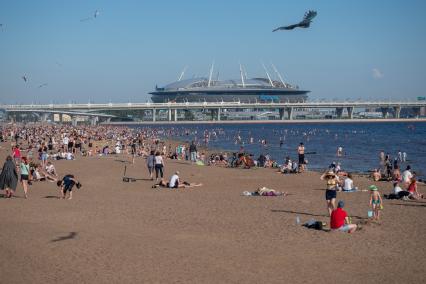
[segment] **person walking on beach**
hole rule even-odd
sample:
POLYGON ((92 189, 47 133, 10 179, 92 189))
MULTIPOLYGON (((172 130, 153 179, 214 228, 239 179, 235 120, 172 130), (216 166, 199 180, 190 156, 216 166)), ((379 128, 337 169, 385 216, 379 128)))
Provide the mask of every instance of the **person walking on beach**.
POLYGON ((332 212, 336 207, 335 202, 337 194, 337 187, 339 183, 339 181, 337 176, 333 171, 329 171, 320 176, 321 180, 326 180, 327 184, 326 186, 327 188, 325 194, 326 201, 329 214, 330 217, 332 212))
POLYGON ((153 174, 155 166, 155 153, 153 149, 152 151, 151 149, 150 154, 147 158, 147 166, 151 181, 152 179, 153 181, 153 174))
POLYGON ((20 180, 22 184, 24 192, 25 198, 28 198, 28 190, 29 172, 30 172, 29 167, 28 161, 26 157, 22 157, 22 160, 20 164, 20 174, 21 178, 20 180))
POLYGON ((370 196, 370 200, 369 203, 372 208, 373 214, 373 219, 378 220, 379 220, 380 216, 380 211, 382 207, 382 202, 383 204, 382 198, 378 190, 377 186, 373 185, 372 184, 369 188, 371 192, 370 196))
POLYGON ((303 143, 301 142, 299 145, 297 150, 298 154, 299 163, 300 171, 303 172, 305 168, 304 166, 305 164, 305 147, 303 143))
POLYGON ((158 181, 159 174, 162 179, 164 174, 164 172, 163 174, 164 162, 163 157, 161 156, 159 151, 158 150, 155 154, 155 165, 156 181, 158 181))
POLYGON ((7 156, 6 160, 3 166, 2 171, 0 175, 0 190, 5 190, 6 192, 6 198, 10 198, 13 196, 17 186, 18 180, 18 175, 15 163, 14 164, 13 159, 11 156, 7 156))
POLYGON ((136 163, 135 162, 135 158, 137 154, 137 147, 136 143, 137 143, 136 139, 133 139, 132 143, 131 144, 131 150, 132 160, 132 164, 136 163))
POLYGON ((190 158, 192 162, 196 162, 197 158, 197 148, 194 141, 193 140, 189 148, 190 154, 190 158))

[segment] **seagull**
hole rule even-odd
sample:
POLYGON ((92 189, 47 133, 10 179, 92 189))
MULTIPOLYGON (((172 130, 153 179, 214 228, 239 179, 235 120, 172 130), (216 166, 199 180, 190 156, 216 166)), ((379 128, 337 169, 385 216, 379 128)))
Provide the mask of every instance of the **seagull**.
POLYGON ((316 11, 310 10, 307 12, 306 12, 302 21, 296 24, 291 25, 287 26, 278 27, 271 32, 273 32, 281 30, 291 30, 297 27, 303 28, 307 28, 309 27, 311 23, 313 18, 316 17, 317 13, 316 11))
POLYGON ((41 88, 48 85, 48 83, 44 83, 40 85, 39 84, 38 88, 41 88))
POLYGON ((97 9, 93 14, 93 16, 91 17, 85 18, 80 20, 81 22, 95 19, 99 16, 100 13, 97 9))
POLYGON ((28 77, 27 79, 26 75, 24 75, 21 77, 26 83, 28 81, 28 77))

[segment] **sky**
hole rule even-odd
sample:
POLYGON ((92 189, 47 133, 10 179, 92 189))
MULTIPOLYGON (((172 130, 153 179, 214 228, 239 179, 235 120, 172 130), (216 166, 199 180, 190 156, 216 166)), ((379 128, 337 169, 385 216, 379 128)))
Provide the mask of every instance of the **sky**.
POLYGON ((54 0, 22 1, 18 0, 0 0, 0 104, 22 103, 119 102, 146 102, 155 88, 177 80, 183 68, 188 65, 185 77, 208 76, 211 63, 215 62, 215 77, 218 71, 220 79, 239 79, 239 61, 243 65, 249 77, 266 77, 261 62, 265 63, 272 74, 271 62, 277 67, 286 82, 310 91, 309 96, 311 100, 323 99, 408 100, 425 95, 426 43, 426 1, 407 0, 403 1, 369 0, 346 1, 336 0, 296 0, 292 1, 278 0, 247 1, 235 0, 126 1, 54 0), (307 10, 316 10, 318 14, 309 29, 297 29, 272 33, 275 27, 299 22, 307 10), (96 9, 100 13, 93 18, 96 9))

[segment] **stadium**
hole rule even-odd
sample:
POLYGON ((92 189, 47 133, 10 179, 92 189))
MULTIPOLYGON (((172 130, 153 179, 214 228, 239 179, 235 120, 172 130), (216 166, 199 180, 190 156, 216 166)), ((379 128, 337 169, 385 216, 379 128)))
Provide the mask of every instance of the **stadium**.
POLYGON ((307 93, 310 91, 298 89, 300 87, 291 85, 285 82, 279 72, 273 67, 278 76, 279 80, 273 80, 264 66, 267 77, 248 78, 240 65, 240 70, 241 76, 239 80, 230 79, 226 80, 212 80, 213 64, 212 66, 209 78, 201 77, 182 80, 184 70, 178 81, 169 84, 162 87, 156 87, 154 92, 149 93, 152 95, 151 100, 155 103, 180 102, 233 102, 237 101, 242 102, 304 102, 308 99, 307 93))

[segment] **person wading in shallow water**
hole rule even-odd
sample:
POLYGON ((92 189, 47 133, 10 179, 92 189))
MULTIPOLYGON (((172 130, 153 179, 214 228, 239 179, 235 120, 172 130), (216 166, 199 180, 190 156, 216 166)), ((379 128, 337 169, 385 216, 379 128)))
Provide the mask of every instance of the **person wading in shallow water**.
POLYGON ((297 150, 298 154, 299 163, 300 171, 301 172, 303 172, 305 169, 305 147, 303 143, 300 143, 297 150))

